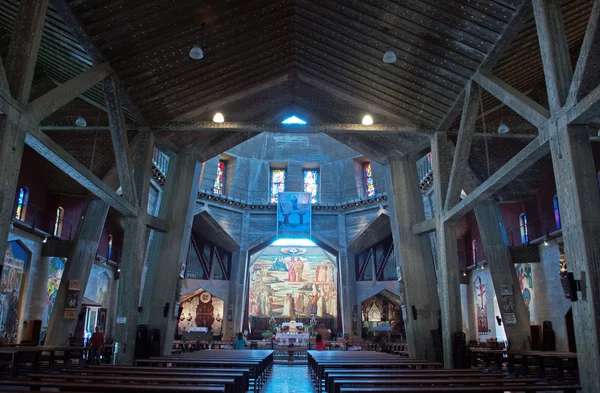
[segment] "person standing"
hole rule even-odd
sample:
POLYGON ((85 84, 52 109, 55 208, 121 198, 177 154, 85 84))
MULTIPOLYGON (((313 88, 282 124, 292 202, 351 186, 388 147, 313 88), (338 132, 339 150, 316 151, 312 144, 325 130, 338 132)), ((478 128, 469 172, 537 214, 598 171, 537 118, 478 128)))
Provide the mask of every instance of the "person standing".
POLYGON ((240 332, 239 331, 237 335, 234 339, 233 346, 235 351, 236 350, 244 350, 246 343, 246 341, 242 333, 240 332))
POLYGON ((104 340, 105 342, 104 334, 101 332, 99 327, 96 327, 95 331, 92 335, 90 339, 90 347, 91 353, 92 359, 91 357, 92 364, 99 365, 100 361, 101 352, 104 346, 104 340))

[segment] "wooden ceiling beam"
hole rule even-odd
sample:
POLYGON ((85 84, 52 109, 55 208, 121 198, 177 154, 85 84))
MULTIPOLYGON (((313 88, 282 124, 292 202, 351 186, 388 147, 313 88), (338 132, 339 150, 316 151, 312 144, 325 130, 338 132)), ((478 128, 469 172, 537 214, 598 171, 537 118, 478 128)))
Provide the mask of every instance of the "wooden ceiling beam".
POLYGON ((550 152, 548 133, 542 133, 532 141, 497 171, 493 174, 471 193, 465 198, 449 210, 444 213, 444 221, 455 221, 471 210, 484 199, 491 196, 507 184, 518 177, 522 173, 531 167, 532 165, 550 152))
POLYGON ((177 117, 174 121, 181 121, 192 120, 209 112, 221 109, 225 106, 234 102, 244 99, 271 88, 285 83, 290 80, 288 72, 286 74, 272 78, 239 92, 217 100, 211 102, 177 117))
POLYGON ((474 82, 470 81, 465 90, 465 95, 460 126, 447 190, 445 197, 444 209, 448 210, 460 200, 460 195, 468 163, 477 117, 479 106, 480 91, 478 87, 474 82))
POLYGON ((573 74, 568 45, 561 10, 560 0, 532 0, 538 38, 539 39, 549 104, 551 113, 554 114, 561 110, 566 103, 573 74))
POLYGON ((43 30, 48 4, 48 0, 21 0, 16 18, 15 25, 9 47, 5 65, 5 72, 12 95, 19 102, 24 105, 28 103, 43 30))
POLYGON ((44 95, 29 103, 28 110, 31 116, 40 121, 49 116, 76 98, 111 74, 112 71, 106 62, 95 66, 65 83, 58 86, 44 95))
POLYGON ((598 69, 598 64, 600 64, 600 2, 595 1, 592 10, 578 58, 569 91, 568 104, 572 105, 583 98, 587 94, 596 86, 598 86, 600 81, 600 73, 598 69))
POLYGON ((231 122, 216 123, 211 121, 206 121, 202 122, 175 122, 153 125, 150 127, 158 131, 185 132, 204 132, 217 130, 231 132, 247 131, 252 132, 271 132, 310 133, 344 131, 355 133, 363 133, 368 134, 376 131, 380 132, 418 134, 430 135, 431 130, 412 125, 400 124, 393 125, 385 124, 375 124, 367 126, 361 124, 339 123, 312 124, 302 125, 271 123, 231 122))
POLYGON ((122 214, 129 217, 136 217, 138 213, 136 207, 130 203, 124 198, 118 194, 66 151, 57 143, 37 128, 30 128, 27 133, 25 143, 53 164, 96 196, 107 203, 122 214))
POLYGON ((120 183, 124 196, 132 205, 137 206, 138 197, 134 180, 132 169, 132 163, 128 145, 127 135, 121 102, 119 92, 119 84, 116 76, 112 75, 103 80, 103 87, 111 133, 113 147, 120 183))
POLYGON ((527 96, 512 87, 494 75, 488 70, 482 69, 474 75, 473 80, 495 97, 518 114, 536 127, 541 128, 545 126, 550 116, 550 112, 545 108, 527 96))

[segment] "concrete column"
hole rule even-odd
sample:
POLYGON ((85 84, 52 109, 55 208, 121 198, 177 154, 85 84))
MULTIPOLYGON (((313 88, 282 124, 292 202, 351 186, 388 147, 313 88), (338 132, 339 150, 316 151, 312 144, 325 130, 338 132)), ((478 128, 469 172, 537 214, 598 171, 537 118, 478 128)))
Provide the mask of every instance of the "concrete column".
MULTIPOLYGON (((249 272, 248 260, 249 256, 248 249, 248 242, 250 218, 250 211, 243 212, 240 250, 232 255, 232 265, 230 283, 229 303, 232 307, 233 320, 227 324, 232 325, 232 334, 243 331, 243 322, 247 312, 246 305, 246 301, 248 294, 248 288, 247 279, 249 272)), ((224 319, 226 319, 229 305, 224 310, 225 314, 224 319)))
MULTIPOLYGON (((339 213, 338 218, 339 238, 338 265, 340 281, 338 288, 341 303, 342 330, 344 334, 348 334, 349 336, 358 334, 357 330, 359 320, 356 321, 356 327, 353 328, 353 324, 352 315, 354 306, 358 307, 356 293, 356 281, 354 265, 354 259, 350 260, 349 256, 346 231, 346 224, 345 215, 339 213)), ((357 320, 360 314, 357 310, 357 320)))
POLYGON ((154 138, 151 132, 147 130, 141 130, 138 135, 138 140, 132 162, 135 191, 138 197, 138 217, 126 217, 124 221, 124 238, 123 247, 117 302, 117 322, 114 334, 114 340, 119 343, 119 350, 116 355, 116 364, 133 364, 135 353, 136 332, 142 270, 145 257, 147 232, 147 208, 149 193, 154 142, 154 138))
MULTIPOLYGON (((21 164, 26 132, 19 123, 20 115, 16 110, 9 110, 8 115, 0 115, 0 224, 0 245, 2 250, 6 250, 8 245, 8 236, 14 212, 17 185, 21 164)), ((4 265, 4 258, 0 258, 0 266, 4 265)))
POLYGON ((72 245, 71 251, 67 260, 48 327, 45 345, 69 345, 69 338, 74 332, 77 322, 77 318, 70 320, 64 318, 69 280, 79 280, 80 284, 79 300, 77 307, 77 316, 81 309, 81 304, 92 266, 96 256, 98 245, 110 205, 98 199, 91 198, 86 204, 82 213, 81 221, 77 227, 76 235, 72 245))
POLYGON ((395 158, 389 158, 389 174, 388 187, 392 188, 388 194, 393 238, 397 264, 401 269, 403 283, 406 314, 405 323, 407 340, 410 357, 422 359, 435 359, 435 350, 431 334, 431 330, 437 329, 440 308, 438 295, 435 284, 435 268, 428 235, 413 235, 411 226, 425 220, 425 212, 423 206, 423 200, 418 182, 416 165, 414 161, 395 158), (412 307, 417 309, 417 320, 413 318, 412 307))
POLYGON ((153 276, 150 282, 151 296, 147 299, 143 299, 143 307, 148 314, 148 324, 151 329, 159 329, 161 337, 161 354, 166 355, 170 354, 177 319, 173 317, 175 304, 179 298, 180 279, 179 275, 181 266, 186 260, 189 248, 194 208, 197 196, 197 188, 201 170, 201 165, 192 154, 183 154, 173 158, 170 164, 160 215, 169 221, 171 225, 168 233, 162 233, 160 247, 157 251, 159 258, 149 258, 148 273, 153 272, 147 279, 153 276))
POLYGON ((488 200, 478 205, 475 209, 475 213, 481 235, 486 258, 490 272, 494 289, 499 306, 504 328, 507 338, 513 349, 529 349, 530 323, 529 312, 520 293, 520 288, 516 271, 509 252, 506 234, 498 206, 495 202, 488 200), (503 285, 512 288, 515 308, 516 320, 516 325, 506 324, 507 320, 502 303, 503 299, 502 292, 503 285))
POLYGON ((572 304, 580 379, 584 392, 596 392, 600 383, 600 199, 588 126, 559 124, 549 126, 551 152, 555 177, 568 270, 574 274, 576 280, 582 280, 584 291, 578 293, 580 299, 572 304))
POLYGON ((444 368, 454 368, 453 338, 454 332, 462 332, 462 320, 458 255, 455 222, 444 222, 444 203, 449 180, 449 175, 452 165, 452 161, 448 152, 451 146, 444 133, 436 132, 432 139, 432 158, 434 181, 435 214, 437 222, 436 230, 437 256, 438 269, 437 273, 442 320, 442 333, 444 360, 444 368))

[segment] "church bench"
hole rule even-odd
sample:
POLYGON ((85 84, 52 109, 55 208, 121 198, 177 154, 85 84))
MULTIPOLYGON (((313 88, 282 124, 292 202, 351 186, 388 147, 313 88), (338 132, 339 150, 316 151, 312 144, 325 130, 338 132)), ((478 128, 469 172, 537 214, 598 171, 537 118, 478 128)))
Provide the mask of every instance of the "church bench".
POLYGON ((446 375, 440 376, 430 376, 427 378, 400 378, 396 377, 392 378, 360 379, 348 379, 346 378, 333 380, 331 390, 327 393, 340 393, 342 387, 380 387, 391 386, 395 387, 446 386, 458 386, 462 387, 471 386, 476 386, 482 389, 487 389, 488 386, 504 386, 505 390, 517 389, 521 386, 539 382, 538 378, 461 378, 463 377, 450 378, 446 375))
POLYGON ((330 370, 325 370, 325 376, 324 376, 326 391, 333 392, 333 381, 337 379, 353 379, 362 380, 396 378, 418 379, 437 378, 502 378, 506 374, 498 373, 485 373, 481 371, 457 372, 455 372, 460 370, 381 370, 381 373, 372 372, 364 373, 359 370, 351 370, 354 372, 338 372, 330 370))
POLYGON ((94 392, 141 393, 153 393, 157 392, 172 393, 226 393, 225 386, 179 385, 145 384, 138 384, 124 383, 120 384, 100 383, 86 383, 59 381, 46 381, 10 380, 8 381, 0 381, 0 390, 4 385, 11 388, 18 387, 25 387, 32 391, 38 391, 42 388, 53 388, 59 391, 71 391, 75 390, 90 393, 94 392))
MULTIPOLYGON (((487 393, 505 393, 507 390, 506 386, 486 386, 484 388, 477 386, 439 386, 437 387, 342 387, 339 393, 471 393, 480 393, 483 391, 487 393)), ((512 393, 525 392, 545 392, 552 391, 568 393, 573 393, 581 390, 581 386, 576 384, 564 385, 528 385, 516 387, 512 387, 507 389, 512 393)))
POLYGON ((207 368, 168 368, 146 367, 114 366, 91 366, 84 369, 73 369, 63 370, 63 372, 70 374, 112 375, 133 375, 138 376, 147 375, 151 376, 158 375, 185 377, 203 376, 204 377, 229 377, 238 378, 245 391, 248 391, 250 387, 249 380, 249 369, 207 368))
POLYGON ((212 378, 199 375, 192 377, 177 377, 161 375, 150 376, 122 375, 84 375, 62 374, 34 373, 28 376, 32 381, 51 382, 63 381, 68 382, 78 382, 82 383, 85 381, 96 383, 97 382, 107 384, 126 384, 130 383, 141 384, 180 385, 192 385, 221 386, 225 386, 225 393, 245 393, 241 383, 236 384, 235 378, 212 378))
POLYGON ((144 371, 112 370, 108 369, 94 370, 90 369, 80 370, 67 370, 63 373, 82 378, 86 376, 103 377, 107 379, 130 377, 141 378, 142 381, 145 378, 178 378, 182 379, 193 378, 231 378, 235 380, 235 392, 244 392, 248 391, 250 387, 248 379, 248 371, 244 371, 238 372, 225 369, 221 371, 194 371, 180 372, 173 370, 156 368, 155 371, 144 371))

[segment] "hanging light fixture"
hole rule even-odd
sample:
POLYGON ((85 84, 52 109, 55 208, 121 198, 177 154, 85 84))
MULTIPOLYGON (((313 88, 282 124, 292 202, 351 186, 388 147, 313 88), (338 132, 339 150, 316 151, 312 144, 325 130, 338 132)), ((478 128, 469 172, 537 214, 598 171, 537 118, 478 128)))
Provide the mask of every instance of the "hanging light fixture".
POLYGON ((372 125, 373 123, 373 118, 369 115, 365 115, 362 120, 362 124, 368 126, 372 125))
POLYGON ((224 121, 224 117, 222 113, 219 112, 215 114, 213 118, 213 122, 218 123, 223 123, 224 121))
POLYGON ((79 115, 75 122, 76 125, 80 127, 85 127, 87 126, 87 122, 85 118, 79 115))
POLYGON ((392 51, 386 51, 383 56, 383 62, 388 64, 395 63, 397 59, 397 58, 396 54, 392 51))
POLYGON ((199 60, 203 58, 204 56, 203 51, 198 45, 194 45, 192 49, 190 50, 189 55, 192 59, 199 60))
POLYGON ((510 130, 508 126, 503 122, 501 121, 498 128, 497 132, 500 134, 505 134, 509 132, 510 130))

